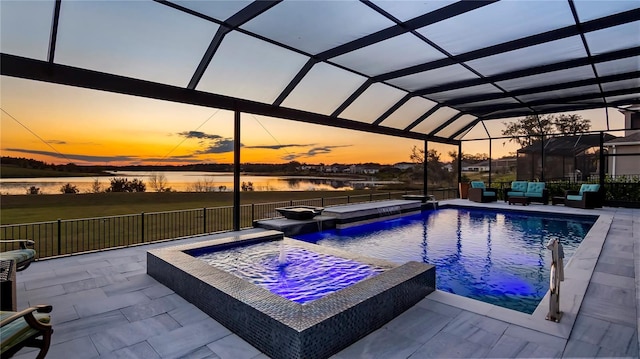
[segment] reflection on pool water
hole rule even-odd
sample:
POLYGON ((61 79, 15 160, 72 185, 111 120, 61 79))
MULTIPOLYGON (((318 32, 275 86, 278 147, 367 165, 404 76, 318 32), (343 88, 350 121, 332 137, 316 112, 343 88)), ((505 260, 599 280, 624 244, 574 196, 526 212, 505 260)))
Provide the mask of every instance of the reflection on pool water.
POLYGON ((436 266, 437 289, 527 313, 532 313, 548 290, 551 253, 545 246, 549 239, 557 237, 564 248, 566 264, 596 220, 589 217, 560 217, 556 214, 547 215, 512 211, 499 212, 491 210, 456 208, 444 208, 433 211, 424 211, 419 214, 338 230, 330 230, 295 236, 296 239, 355 252, 362 255, 383 259, 398 263, 410 261, 422 261, 436 266))
POLYGON ((282 244, 277 241, 273 241, 215 251, 206 250, 192 254, 197 258, 248 281, 261 286, 280 296, 301 304, 307 303, 381 273, 384 269, 366 264, 353 260, 330 255, 317 253, 303 248, 282 244))

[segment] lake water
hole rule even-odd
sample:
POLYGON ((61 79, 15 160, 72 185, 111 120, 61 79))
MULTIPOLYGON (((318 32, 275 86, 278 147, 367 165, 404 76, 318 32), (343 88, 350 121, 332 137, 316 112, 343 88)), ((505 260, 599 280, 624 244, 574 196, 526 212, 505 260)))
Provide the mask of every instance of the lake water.
MULTIPOLYGON (((103 191, 110 186, 110 180, 115 177, 131 180, 140 178, 146 185, 146 189, 149 193, 155 191, 150 182, 151 177, 155 175, 163 175, 166 179, 166 187, 170 187, 174 191, 184 192, 211 191, 233 191, 233 174, 224 172, 170 171, 149 172, 145 171, 119 171, 112 172, 113 176, 79 177, 20 178, 6 178, 0 179, 0 193, 14 195, 27 194, 28 189, 32 186, 39 188, 41 194, 60 194, 60 188, 68 183, 77 187, 80 193, 91 193, 94 182, 98 180, 103 191)), ((353 189, 350 183, 350 179, 342 178, 322 178, 298 176, 267 176, 241 175, 240 182, 252 182, 254 191, 309 191, 332 190, 340 191, 353 189)))

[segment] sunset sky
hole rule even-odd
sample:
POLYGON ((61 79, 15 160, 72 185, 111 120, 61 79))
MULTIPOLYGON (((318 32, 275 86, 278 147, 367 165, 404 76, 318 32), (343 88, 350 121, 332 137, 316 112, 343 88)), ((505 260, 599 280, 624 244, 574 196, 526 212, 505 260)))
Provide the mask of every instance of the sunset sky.
MULTIPOLYGON (((233 113, 228 111, 58 85, 3 76, 0 83, 1 99, 1 156, 24 157, 61 164, 69 163, 107 165, 146 164, 233 163, 233 113)), ((422 141, 379 135, 247 114, 242 114, 241 162, 279 163, 293 161, 305 163, 358 163, 373 162, 385 164, 407 161, 413 145, 423 148, 422 141)), ((518 147, 504 140, 493 140, 492 157, 500 157, 516 151, 518 147)), ((488 141, 473 141, 463 143, 463 153, 489 153, 488 141)), ((430 147, 439 151, 443 161, 450 161, 448 151, 457 151, 457 147, 430 142, 430 147)), ((605 110, 591 110, 580 113, 597 124, 603 122, 605 110)), ((623 117, 617 110, 609 109, 610 122, 621 128, 623 117)), ((498 134, 504 120, 496 120, 488 124, 489 130, 498 134)), ((484 135, 479 127, 468 135, 484 135)))
MULTIPOLYGON (((4 156, 35 158, 46 162, 107 165, 148 164, 233 163, 233 113, 226 111, 1 76, 0 81, 1 133, 0 153, 4 156)), ((151 1, 62 1, 55 63, 74 66, 176 86, 185 87, 219 26, 151 1)), ((278 163, 293 161, 314 164, 375 162, 385 164, 408 161, 412 146, 423 147, 423 142, 246 114, 242 114, 241 162, 278 163)), ((298 53, 260 41, 239 32, 232 32, 223 42, 195 89, 230 96, 239 96, 256 102, 271 103, 307 60, 298 53)), ((269 16, 290 20, 292 26, 305 21, 314 21, 325 28, 320 36, 312 25, 308 33, 290 35, 284 23, 268 27, 269 15, 243 25, 249 32, 259 28, 310 53, 318 53, 350 39, 340 37, 370 33, 390 26, 391 21, 377 14, 369 23, 353 21, 364 13, 370 17, 372 10, 358 2, 341 3, 345 8, 326 17, 315 16, 314 12, 332 11, 331 5, 321 2, 286 2, 270 9, 269 16), (300 16, 287 16, 287 10, 300 16), (341 25, 325 24, 330 20, 341 25)), ((2 0, 0 50, 5 53, 46 61, 53 1, 10 1, 2 0)), ((325 63, 318 63, 281 105, 328 115, 363 82, 366 78, 325 63)), ((383 84, 375 84, 376 97, 354 103, 340 115, 349 119, 371 121, 404 96, 402 91, 383 84)), ((531 12, 520 12, 521 19, 497 16, 502 12, 511 14, 512 6, 530 6, 525 2, 499 2, 486 7, 498 21, 488 21, 479 9, 476 25, 506 36, 524 36, 519 33, 507 34, 499 24, 507 22, 514 26, 532 17, 531 12)), ((188 2, 210 16, 226 19, 249 2, 188 2)), ((537 26, 555 28, 574 21, 566 2, 553 2, 545 12, 549 18, 543 23, 536 20, 537 26), (555 14, 561 21, 557 23, 550 18, 555 14)), ((407 103, 423 102, 410 113, 395 113, 384 122, 394 128, 403 128, 426 111, 423 106, 432 101, 415 97, 407 103)), ((366 71, 385 71, 384 67, 408 60, 391 51, 384 51, 384 59, 374 58, 366 71)), ((417 64, 441 55, 422 42, 408 55, 417 64)), ((604 110, 591 110, 579 114, 592 120, 594 130, 607 129, 604 110)), ((492 157, 500 157, 516 151, 518 147, 504 140, 492 142, 492 157)), ((489 141, 464 142, 463 153, 489 153, 489 141)), ((488 121, 486 127, 493 137, 500 137, 504 121, 515 121, 519 119, 488 121)), ((417 12, 401 13, 396 2, 379 2, 384 7, 406 21, 417 12)), ((609 109, 609 127, 618 129, 623 127, 623 117, 616 109, 609 109)), ((428 11, 447 5, 450 1, 405 3, 406 7, 430 7, 428 11)), ((438 150, 443 161, 449 161, 448 151, 457 151, 457 147, 431 143, 430 148, 438 150)), ((480 124, 466 135, 465 139, 486 138, 485 128, 480 124)), ((609 2, 616 12, 635 7, 631 2, 609 2)), ((580 2, 579 11, 589 17, 590 2, 580 2)), ((447 34, 435 24, 420 30, 447 34)), ((335 59, 337 63, 350 64, 349 54, 335 59)), ((396 39, 405 48, 406 35, 396 39)), ((530 11, 544 11, 531 4, 530 11)))
MULTIPOLYGON (((2 77, 1 89, 2 93, 1 139, 3 156, 36 158, 48 162, 86 164, 183 164, 208 162, 233 163, 233 113, 227 111, 70 87, 7 77, 2 77)), ((305 163, 354 163, 375 162, 389 164, 408 160, 412 145, 422 146, 422 141, 410 140, 246 114, 242 115, 241 162, 281 163, 294 160, 305 163)), ((444 146, 433 144, 449 160, 445 152, 457 150, 456 146, 444 146)))
MULTIPOLYGON (((2 156, 35 158, 46 162, 107 165, 144 164, 233 163, 233 114, 227 111, 142 98, 13 78, 3 76, 1 84, 1 146, 2 156)), ((386 164, 408 161, 411 148, 415 145, 422 148, 422 141, 411 140, 247 114, 242 115, 241 162, 280 163, 294 160, 304 163, 359 163, 374 162, 386 164)), ((513 144, 502 140, 493 140, 492 157, 499 157, 518 150, 513 144)), ((463 143, 463 153, 489 153, 487 140, 463 143)), ((430 147, 439 151, 444 161, 450 161, 447 151, 457 151, 457 147, 430 143, 430 147)), ((583 116, 597 123, 603 123, 604 110, 583 111, 583 116)), ((622 117, 618 111, 610 110, 610 121, 621 127, 622 117)), ((497 134, 504 120, 496 120, 488 124, 489 130, 497 134)), ((468 135, 485 135, 479 129, 468 135)))

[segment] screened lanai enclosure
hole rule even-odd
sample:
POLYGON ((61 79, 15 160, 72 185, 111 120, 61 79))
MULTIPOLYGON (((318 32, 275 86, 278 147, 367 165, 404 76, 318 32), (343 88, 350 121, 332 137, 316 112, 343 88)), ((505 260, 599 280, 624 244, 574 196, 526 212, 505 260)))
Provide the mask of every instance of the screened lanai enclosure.
MULTIPOLYGON (((591 180, 599 176, 600 161, 599 154, 601 139, 599 134, 585 134, 587 135, 566 136, 549 138, 543 142, 539 140, 528 146, 524 147, 517 152, 517 180, 556 180, 579 181, 591 180), (542 167, 543 161, 546 167, 542 167), (544 160, 542 158, 544 153, 544 160)), ((602 140, 607 141, 614 140, 614 136, 605 133, 602 140)), ((605 156, 605 169, 607 165, 607 156, 605 156)))
MULTIPOLYGON (((242 113, 253 114, 423 141, 426 148, 430 142, 461 146, 469 141, 489 141, 502 138, 504 123, 524 116, 601 109, 601 119, 592 122, 592 133, 624 130, 626 125, 610 121, 609 112, 618 109, 632 110, 640 101, 640 2, 634 0, 478 1, 107 1, 1 1, 1 76, 78 87, 234 111, 235 169, 239 171, 242 113)), ((235 182, 236 201, 240 186, 235 182)))

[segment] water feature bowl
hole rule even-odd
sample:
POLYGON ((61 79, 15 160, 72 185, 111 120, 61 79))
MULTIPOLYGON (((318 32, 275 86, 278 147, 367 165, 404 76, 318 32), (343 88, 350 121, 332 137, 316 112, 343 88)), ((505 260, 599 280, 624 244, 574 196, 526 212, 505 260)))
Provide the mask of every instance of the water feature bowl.
POLYGON ((306 220, 314 218, 316 216, 321 214, 324 209, 323 207, 318 207, 299 205, 301 206, 295 206, 276 208, 276 212, 277 211, 287 219, 302 220, 306 220))
POLYGON ((271 358, 327 358, 387 323, 435 290, 435 267, 424 263, 409 262, 402 265, 311 244, 283 237, 282 231, 264 231, 237 236, 203 241, 190 244, 147 251, 147 273, 168 287, 271 358), (204 250, 225 250, 236 247, 262 243, 266 241, 279 241, 288 246, 295 246, 324 255, 339 257, 384 269, 381 273, 303 304, 285 298, 249 281, 209 264, 191 255, 204 250))

